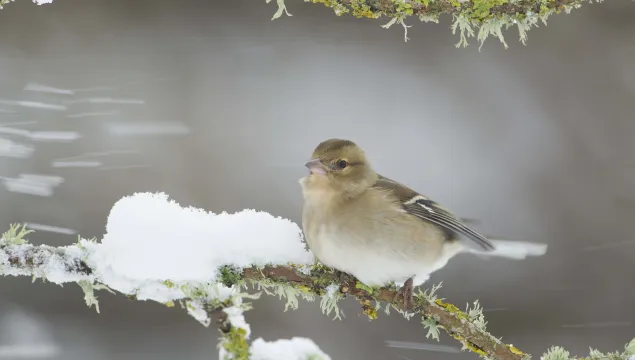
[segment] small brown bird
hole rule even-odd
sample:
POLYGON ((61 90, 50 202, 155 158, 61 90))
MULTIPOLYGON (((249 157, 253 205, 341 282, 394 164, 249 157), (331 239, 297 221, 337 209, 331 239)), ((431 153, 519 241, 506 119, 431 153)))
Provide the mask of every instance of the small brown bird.
POLYGON ((409 309, 412 298, 413 287, 424 283, 431 273, 445 266, 449 259, 462 252, 473 252, 518 259, 545 254, 547 246, 543 244, 488 239, 474 231, 448 211, 432 200, 397 182, 376 173, 361 148, 350 140, 330 139, 319 144, 314 151, 311 159, 306 165, 310 171, 308 176, 300 180, 304 199, 302 226, 308 245, 317 258, 325 265, 350 274, 369 286, 384 286, 391 282, 404 283, 397 295, 403 296, 404 306, 409 309))

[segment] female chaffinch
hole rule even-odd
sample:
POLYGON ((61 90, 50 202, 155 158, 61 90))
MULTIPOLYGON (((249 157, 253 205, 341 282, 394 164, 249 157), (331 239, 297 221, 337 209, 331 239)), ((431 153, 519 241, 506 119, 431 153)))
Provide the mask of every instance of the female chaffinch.
POLYGON ((308 176, 300 180, 304 199, 302 225, 307 244, 320 262, 325 265, 350 274, 369 286, 383 286, 391 282, 404 283, 397 295, 403 297, 405 307, 410 308, 413 288, 425 282, 431 273, 445 266, 450 259, 461 252, 473 252, 523 260, 527 256, 540 256, 546 252, 547 244, 497 240, 489 240, 472 229, 439 204, 399 183, 376 173, 361 148, 351 141, 340 139, 329 139, 319 144, 314 151, 311 159, 306 165, 310 171, 308 176))

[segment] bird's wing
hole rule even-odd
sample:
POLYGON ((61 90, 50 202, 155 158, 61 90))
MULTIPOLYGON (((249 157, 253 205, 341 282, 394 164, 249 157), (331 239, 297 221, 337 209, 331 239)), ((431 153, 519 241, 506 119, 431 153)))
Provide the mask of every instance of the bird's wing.
POLYGON ((409 188, 404 185, 380 175, 374 186, 381 189, 389 191, 395 195, 399 200, 404 208, 408 213, 421 219, 435 224, 441 227, 448 232, 455 234, 460 234, 465 236, 476 244, 483 250, 490 251, 495 249, 494 245, 486 238, 473 230, 456 217, 449 211, 437 203, 409 188))

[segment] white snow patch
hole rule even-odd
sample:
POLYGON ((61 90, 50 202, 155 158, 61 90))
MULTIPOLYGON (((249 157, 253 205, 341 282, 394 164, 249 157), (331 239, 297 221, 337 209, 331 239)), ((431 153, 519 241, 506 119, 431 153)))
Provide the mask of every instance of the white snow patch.
POLYGON ((95 258, 99 271, 109 269, 112 273, 134 281, 165 280, 195 282, 215 281, 217 268, 223 265, 235 265, 239 267, 257 265, 293 263, 298 264, 313 264, 313 255, 305 249, 300 228, 291 221, 262 212, 246 210, 233 214, 224 213, 216 214, 192 207, 184 208, 163 193, 138 193, 120 200, 113 206, 108 219, 106 232, 95 258))
POLYGON ((333 283, 326 287, 326 296, 331 297, 335 296, 335 294, 337 294, 340 288, 341 287, 337 284, 333 283))
POLYGON ((251 329, 249 324, 246 321, 243 314, 243 310, 236 306, 232 306, 224 309, 223 311, 228 315, 228 319, 233 327, 240 328, 246 331, 245 337, 248 339, 251 333, 251 329))
MULTIPOLYGON (((38 251, 44 259, 35 259, 37 264, 45 262, 34 270, 34 275, 46 277, 48 281, 58 284, 83 280, 96 281, 125 294, 134 294, 138 300, 151 300, 165 302, 191 297, 191 291, 200 294, 186 301, 188 313, 205 325, 209 325, 210 319, 202 304, 216 299, 222 301, 231 298, 234 305, 224 309, 232 326, 244 329, 248 338, 251 330, 244 317, 240 289, 235 287, 230 288, 216 282, 218 268, 223 265, 246 267, 253 265, 282 264, 311 265, 315 260, 313 254, 305 249, 300 228, 290 220, 253 210, 244 210, 233 214, 223 213, 218 214, 191 207, 182 207, 163 193, 137 193, 123 198, 114 204, 107 221, 106 232, 100 244, 82 238, 78 244, 59 248, 35 247, 31 244, 13 245, 0 254, 0 265, 5 275, 31 275, 30 272, 9 264, 9 257, 26 260, 26 255, 38 251), (80 259, 93 270, 90 275, 69 272, 69 268, 76 268, 80 259), (168 285, 164 280, 171 280, 174 284, 168 285)), ((252 360, 305 360, 309 358, 316 360, 331 360, 311 339, 295 337, 289 340, 266 342, 262 339, 255 340, 251 345, 252 360)), ((60 177, 32 174, 22 174, 20 179, 50 186, 57 185, 63 181, 60 177)), ((35 224, 35 228, 54 230, 64 229, 35 224)), ((330 286, 328 293, 334 295, 336 287, 330 286)), ((20 356, 13 349, 9 356, 20 356)))
POLYGON ((331 358, 326 354, 310 339, 299 337, 294 337, 291 339, 283 339, 270 342, 266 342, 261 338, 255 340, 251 346, 252 360, 305 360, 309 358, 317 360, 330 360, 331 358))
POLYGON ((186 306, 188 314, 205 326, 207 327, 211 323, 211 319, 209 318, 207 313, 205 310, 203 305, 198 302, 194 301, 189 301, 186 306))

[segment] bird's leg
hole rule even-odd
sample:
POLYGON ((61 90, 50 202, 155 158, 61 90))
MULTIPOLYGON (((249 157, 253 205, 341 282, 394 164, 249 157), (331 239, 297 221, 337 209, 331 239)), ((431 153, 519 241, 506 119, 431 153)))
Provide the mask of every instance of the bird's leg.
POLYGON ((406 310, 410 309, 412 303, 413 293, 413 280, 414 276, 406 280, 404 284, 398 291, 395 296, 395 298, 400 297, 398 296, 403 296, 403 302, 404 310, 406 310))

